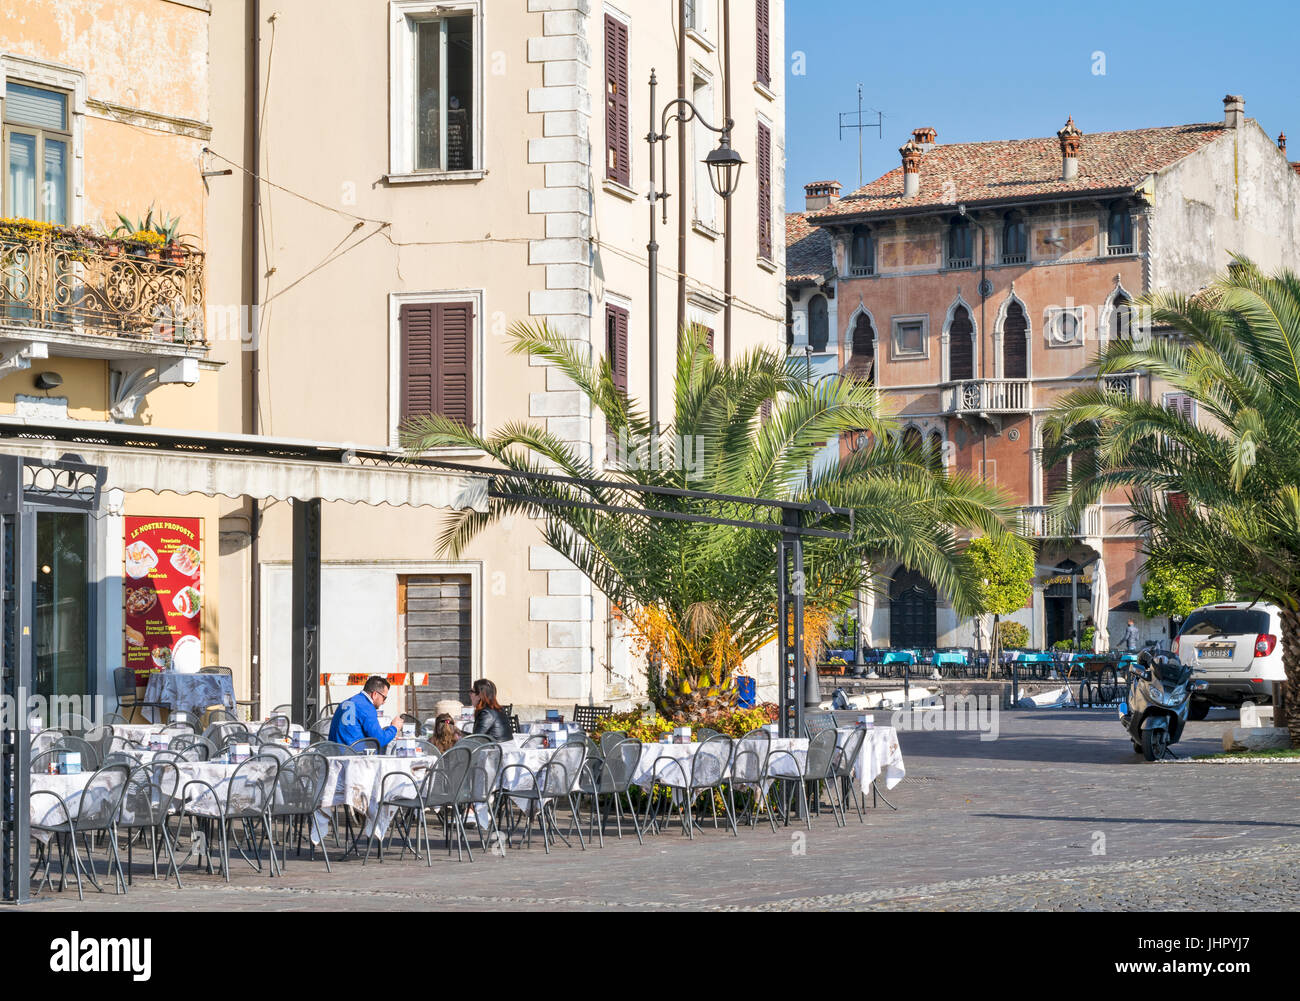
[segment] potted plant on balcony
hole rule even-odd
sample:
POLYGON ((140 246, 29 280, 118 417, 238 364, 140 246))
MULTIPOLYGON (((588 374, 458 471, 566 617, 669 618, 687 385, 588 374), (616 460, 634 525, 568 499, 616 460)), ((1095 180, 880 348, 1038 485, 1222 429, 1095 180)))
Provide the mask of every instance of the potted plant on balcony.
POLYGON ((117 213, 120 224, 107 235, 111 239, 120 237, 131 255, 157 261, 165 259, 170 263, 182 263, 188 252, 180 243, 178 236, 179 219, 175 217, 168 219, 160 215, 156 219, 152 205, 143 219, 133 222, 122 213, 117 213))

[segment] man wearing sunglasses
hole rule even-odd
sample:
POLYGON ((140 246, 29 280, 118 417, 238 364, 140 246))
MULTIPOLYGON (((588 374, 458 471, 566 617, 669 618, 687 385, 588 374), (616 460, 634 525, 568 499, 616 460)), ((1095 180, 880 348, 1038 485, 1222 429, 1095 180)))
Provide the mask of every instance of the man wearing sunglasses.
MULTIPOLYGON (((378 711, 388 698, 390 683, 382 676, 371 676, 366 680, 362 691, 341 703, 333 715, 328 740, 350 746, 362 738, 372 738, 378 742, 381 752, 399 733, 395 725, 380 728, 378 711)), ((400 722, 405 718, 399 715, 394 722, 400 722)))

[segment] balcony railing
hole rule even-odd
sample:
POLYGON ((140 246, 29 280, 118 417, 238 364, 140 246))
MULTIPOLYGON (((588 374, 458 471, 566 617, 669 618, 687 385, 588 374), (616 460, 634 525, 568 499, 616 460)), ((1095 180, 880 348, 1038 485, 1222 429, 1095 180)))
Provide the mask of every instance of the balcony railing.
POLYGON ((1024 506, 1019 511, 1019 533, 1028 538, 1053 539, 1099 537, 1101 533, 1101 508, 1088 506, 1077 521, 1052 512, 1050 508, 1043 506, 1024 506))
POLYGON ((1136 399, 1138 375, 1130 373, 1124 374, 1103 376, 1099 381, 1104 392, 1121 400, 1132 401, 1136 399))
POLYGON ((1032 395, 1029 380, 1004 380, 975 380, 955 382, 944 388, 944 403, 946 412, 954 415, 1024 413, 1032 409, 1032 395))
POLYGON ((1009 254, 1003 254, 1000 262, 1004 265, 1014 265, 1026 263, 1027 257, 1026 253, 1013 253, 1009 254))
POLYGON ((1134 251, 1134 247, 1132 243, 1108 245, 1107 250, 1108 256, 1132 255, 1134 251))
POLYGON ((85 230, 51 226, 47 224, 6 221, 0 224, 0 326, 60 331, 109 337, 194 344, 204 344, 204 254, 177 246, 159 248, 92 235, 85 230))
POLYGON ((970 269, 973 265, 973 259, 969 257, 963 257, 961 258, 953 257, 948 258, 948 270, 965 270, 970 269))

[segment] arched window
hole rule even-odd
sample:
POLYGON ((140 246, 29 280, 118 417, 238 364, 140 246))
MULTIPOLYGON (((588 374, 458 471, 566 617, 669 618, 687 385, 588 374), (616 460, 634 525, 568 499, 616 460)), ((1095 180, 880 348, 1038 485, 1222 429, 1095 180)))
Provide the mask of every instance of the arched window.
POLYGON ((870 319, 865 313, 860 313, 855 321, 851 339, 851 355, 847 368, 850 375, 862 381, 869 383, 873 380, 875 335, 870 319))
POLYGON ((825 352, 829 338, 829 327, 828 302, 825 296, 818 294, 810 299, 808 309, 808 342, 815 353, 825 352))
POLYGON ((1108 225, 1108 255, 1132 254, 1134 249, 1132 216, 1127 204, 1116 203, 1111 206, 1108 225))
POLYGON ((941 433, 937 430, 931 432, 927 440, 927 455, 933 469, 937 472, 943 470, 945 465, 943 454, 943 441, 941 433))
POLYGON ((1004 218, 1002 256, 1002 264, 1021 264, 1026 262, 1028 245, 1027 226, 1023 216, 1017 212, 1008 212, 1004 218))
POLYGON ((1114 298, 1110 326, 1110 335, 1112 340, 1131 340, 1133 335, 1132 327, 1133 321, 1133 312, 1130 301, 1124 293, 1118 292, 1114 298))
POLYGON ((959 305, 955 310, 949 328, 949 381, 955 381, 974 379, 973 326, 969 312, 964 306, 959 305))
POLYGON ((785 333, 787 353, 792 350, 794 343, 794 322, 793 305, 790 300, 787 300, 786 307, 786 329, 785 333))
POLYGON ((1027 340, 1028 324, 1024 311, 1019 301, 1013 300, 1009 305, 1003 326, 1002 349, 1003 360, 1002 377, 1006 379, 1028 379, 1028 344, 1027 340))
POLYGON ((973 231, 966 217, 959 216, 953 218, 950 223, 948 238, 948 268, 953 269, 966 269, 972 267, 973 261, 973 231))
POLYGON ((858 226, 853 228, 850 252, 850 270, 852 275, 856 277, 867 276, 874 274, 874 264, 875 254, 874 243, 870 230, 864 226, 858 226))
POLYGON ((910 451, 921 452, 923 445, 923 439, 921 433, 917 428, 908 426, 902 436, 902 443, 904 447, 910 451))

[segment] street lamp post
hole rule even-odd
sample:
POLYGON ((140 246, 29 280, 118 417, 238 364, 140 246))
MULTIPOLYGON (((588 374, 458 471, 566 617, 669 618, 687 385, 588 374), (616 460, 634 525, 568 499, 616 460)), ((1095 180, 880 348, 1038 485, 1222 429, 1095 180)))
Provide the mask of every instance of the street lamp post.
MULTIPOLYGON (((728 117, 722 127, 712 126, 700 113, 693 103, 683 98, 676 98, 665 105, 656 123, 656 74, 652 68, 650 79, 650 131, 645 138, 650 148, 650 189, 647 197, 650 205, 650 233, 647 245, 649 280, 649 419, 657 450, 658 422, 658 306, 657 302, 658 268, 658 245, 656 235, 656 205, 663 200, 663 223, 668 223, 666 201, 671 194, 657 187, 655 144, 665 144, 670 137, 667 131, 670 122, 679 121, 685 124, 697 119, 708 130, 719 135, 719 145, 704 158, 713 191, 726 201, 735 192, 744 160, 731 148, 730 141, 734 120, 728 117)), ((665 183, 667 178, 666 145, 660 149, 665 183)))

